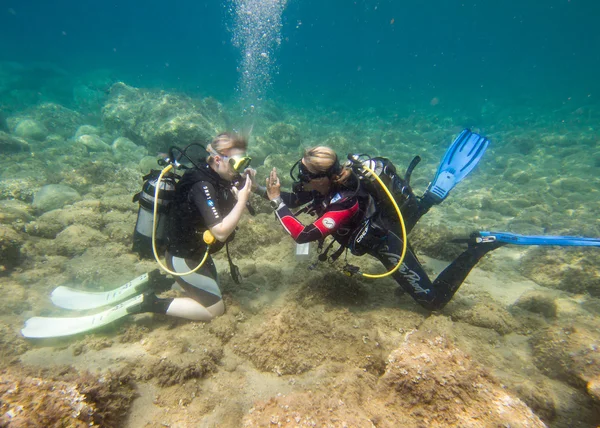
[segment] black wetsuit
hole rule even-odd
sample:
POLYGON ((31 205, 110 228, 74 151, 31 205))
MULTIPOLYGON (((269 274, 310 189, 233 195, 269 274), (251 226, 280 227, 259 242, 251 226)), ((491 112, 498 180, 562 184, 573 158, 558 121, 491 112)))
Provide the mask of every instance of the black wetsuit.
MULTIPOLYGON (((169 269, 179 273, 194 269, 202 259, 206 250, 206 245, 203 240, 202 233, 211 227, 221 222, 226 215, 232 210, 236 202, 229 182, 221 178, 205 161, 197 168, 186 171, 176 186, 176 195, 170 216, 169 231, 167 239, 166 261, 169 269)), ((196 273, 175 278, 178 284, 194 299, 206 307, 210 307, 222 299, 217 282, 217 272, 213 260, 209 255, 204 265, 196 273)), ((225 244, 218 241, 210 248, 211 254, 221 249, 225 244)), ((234 233, 227 240, 233 240, 234 233)))
MULTIPOLYGON (((416 256, 409 243, 402 266, 392 275, 396 282, 422 306, 429 310, 440 310, 450 301, 471 270, 485 254, 504 244, 482 245, 471 245, 443 270, 434 281, 430 279, 416 256)), ((370 245, 362 246, 360 242, 355 244, 355 251, 361 248, 367 253, 377 258, 389 270, 396 266, 402 252, 403 243, 400 237, 402 233, 398 218, 387 215, 376 215, 372 222, 372 229, 367 233, 376 239, 364 240, 370 245)), ((421 198, 411 195, 406 199, 401 208, 407 235, 411 232, 418 221, 434 204, 428 197, 421 198)))
MULTIPOLYGON (((349 248, 354 255, 369 254, 377 258, 389 270, 396 266, 402 251, 401 229, 395 211, 386 210, 378 201, 373 201, 376 207, 374 214, 370 214, 369 195, 362 189, 352 191, 353 185, 343 189, 334 189, 325 197, 316 192, 282 193, 282 199, 287 204, 276 210, 276 215, 290 235, 299 243, 318 240, 330 234, 342 245, 349 248), (318 219, 310 225, 304 226, 295 217, 286 205, 292 208, 312 201, 318 219)), ((396 282, 422 306, 429 310, 438 310, 444 307, 451 299, 473 267, 484 255, 502 244, 493 245, 470 246, 432 282, 409 245, 402 266, 392 275, 396 282)), ((417 198, 398 176, 392 176, 394 193, 401 204, 401 209, 408 234, 422 216, 434 205, 427 197, 417 198)))

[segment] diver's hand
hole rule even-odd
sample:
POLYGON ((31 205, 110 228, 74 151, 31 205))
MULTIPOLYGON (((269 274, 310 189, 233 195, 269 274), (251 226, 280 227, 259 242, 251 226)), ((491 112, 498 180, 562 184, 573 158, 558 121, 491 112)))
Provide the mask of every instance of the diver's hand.
POLYGON ((256 181, 256 175, 257 171, 255 169, 251 168, 247 168, 243 171, 243 175, 248 177, 250 178, 252 182, 252 186, 251 188, 252 192, 256 192, 258 185, 256 181))
POLYGON ((238 201, 239 202, 241 202, 245 204, 248 200, 251 192, 252 182, 252 181, 249 176, 246 176, 246 179, 244 185, 240 190, 235 187, 232 188, 232 192, 238 201))
POLYGON ((270 173, 270 174, 266 181, 267 192, 267 196, 270 201, 280 196, 280 182, 278 177, 276 168, 274 167, 270 173))

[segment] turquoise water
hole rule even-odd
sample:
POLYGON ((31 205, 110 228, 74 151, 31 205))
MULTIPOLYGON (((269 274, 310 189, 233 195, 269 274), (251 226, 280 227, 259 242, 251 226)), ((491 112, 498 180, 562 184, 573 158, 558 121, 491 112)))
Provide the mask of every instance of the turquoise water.
MULTIPOLYGON (((290 0, 283 15, 282 38, 271 95, 294 105, 327 104, 341 103, 356 108, 364 105, 403 108, 406 104, 427 105, 434 98, 470 113, 478 110, 487 102, 514 105, 558 106, 563 102, 590 104, 597 102, 600 33, 595 29, 595 18, 600 11, 596 1, 558 0, 540 2, 405 2, 391 1, 323 2, 290 0)), ((169 88, 211 95, 223 100, 233 97, 238 77, 239 52, 231 45, 232 5, 215 2, 178 2, 175 6, 157 1, 146 1, 143 8, 136 2, 121 2, 117 5, 65 1, 55 3, 28 1, 4 5, 0 17, 0 60, 22 62, 48 62, 68 73, 67 87, 84 74, 106 68, 115 79, 125 80, 133 85, 169 88)), ((69 102, 66 93, 47 94, 69 102)), ((48 90, 68 92, 68 88, 53 87, 48 90)), ((44 76, 39 75, 30 82, 37 85, 44 76)))
MULTIPOLYGON (((600 79, 599 3, 590 0, 401 2, 397 1, 232 0, 228 2, 47 2, 22 0, 0 6, 0 149, 4 162, 0 179, 0 366, 7 373, 0 385, 0 400, 7 405, 0 423, 38 423, 26 400, 40 400, 37 376, 47 381, 46 402, 55 402, 51 391, 87 391, 87 404, 96 396, 94 423, 104 426, 262 426, 279 423, 327 426, 509 426, 594 427, 600 423, 600 250, 505 246, 483 259, 443 312, 429 314, 407 296, 394 296, 394 281, 345 278, 334 265, 307 270, 307 262, 295 261, 293 246, 264 202, 255 197, 257 217, 244 216, 231 251, 245 279, 239 287, 229 279, 227 258, 215 256, 227 312, 209 325, 146 315, 130 316, 95 334, 35 343, 20 336, 24 321, 34 316, 72 316, 49 301, 51 291, 62 284, 92 292, 110 290, 156 267, 155 262, 140 260, 130 249, 138 206, 130 200, 140 188, 143 176, 169 146, 208 141, 217 132, 229 129, 252 130, 249 152, 261 183, 274 165, 280 170, 284 187, 291 184, 287 172, 307 145, 327 144, 341 155, 356 151, 390 157, 401 172, 415 155, 423 157, 411 180, 417 195, 425 191, 449 142, 466 126, 490 138, 491 145, 475 171, 421 221, 409 239, 433 279, 463 249, 449 241, 477 230, 498 230, 524 234, 600 236, 600 79), (93 395, 81 374, 86 368, 103 377, 90 383, 109 386, 93 395), (18 382, 33 395, 14 396, 11 382, 18 382)), ((382 267, 365 257, 351 261, 370 273, 382 267)), ((48 407, 47 414, 72 415, 71 410, 48 407)), ((65 425, 85 420, 71 415, 65 425)))

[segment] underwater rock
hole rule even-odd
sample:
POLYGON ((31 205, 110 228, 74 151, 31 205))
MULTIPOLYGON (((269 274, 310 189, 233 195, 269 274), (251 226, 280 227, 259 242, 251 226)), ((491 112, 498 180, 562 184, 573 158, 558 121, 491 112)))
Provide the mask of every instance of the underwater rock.
MULTIPOLYGON (((14 276, 2 278, 2 287, 6 290, 11 290, 7 293, 4 293, 0 307, 0 311, 4 314, 20 314, 24 311, 31 309, 31 304, 28 300, 28 293, 26 288, 14 279, 14 276)), ((2 358, 4 351, 0 349, 0 357, 2 358)), ((3 346, 0 342, 0 348, 3 346)), ((17 344, 13 344, 14 347, 17 344)))
POLYGON ((596 403, 600 404, 600 375, 595 377, 587 383, 587 391, 590 396, 596 401, 596 403))
POLYGON ((585 391, 588 386, 588 382, 592 382, 600 376, 600 332, 597 325, 586 325, 585 320, 578 318, 568 325, 553 325, 536 333, 531 339, 535 366, 549 377, 565 381, 575 387, 585 391))
POLYGON ((63 207, 74 202, 81 200, 80 194, 74 189, 68 186, 60 184, 50 184, 42 187, 34 196, 32 205, 35 210, 42 213, 63 207))
POLYGON ((82 125, 77 128, 74 137, 76 139, 83 135, 99 135, 99 131, 97 127, 90 125, 82 125))
POLYGON ((138 260, 136 255, 131 253, 131 241, 126 245, 114 242, 114 240, 110 240, 100 247, 91 247, 86 249, 82 254, 71 259, 64 264, 65 271, 71 279, 81 286, 88 287, 90 291, 102 291, 114 288, 126 283, 132 279, 137 275, 132 272, 132 268, 138 260))
POLYGON ((76 142, 86 147, 89 152, 107 152, 111 151, 111 146, 109 145, 96 135, 80 135, 76 140, 76 142))
POLYGON ((249 155, 252 159, 252 165, 254 169, 260 167, 268 156, 276 152, 275 148, 272 143, 268 141, 262 136, 256 135, 253 139, 253 144, 249 147, 248 152, 249 155))
POLYGON ((110 87, 118 80, 114 78, 111 70, 97 69, 86 73, 81 77, 80 81, 85 83, 76 84, 73 88, 73 98, 79 110, 87 112, 94 115, 98 115, 108 96, 110 87))
POLYGON ((76 112, 58 104, 50 103, 44 103, 32 108, 28 109, 21 115, 12 116, 9 120, 10 123, 19 123, 24 120, 32 120, 36 122, 46 130, 46 134, 53 133, 65 138, 72 137, 76 129, 84 123, 84 117, 76 112))
POLYGON ((5 153, 16 153, 30 150, 30 146, 24 139, 12 136, 5 132, 0 131, 0 152, 5 153))
POLYGON ((39 180, 32 177, 22 178, 6 179, 0 180, 0 199, 5 199, 10 200, 14 199, 26 202, 31 202, 35 194, 40 188, 39 180))
MULTIPOLYGON (((337 153, 341 156, 350 153, 354 153, 359 149, 354 144, 345 137, 341 135, 329 135, 323 140, 322 144, 335 149, 337 153)), ((372 152, 368 153, 372 156, 377 155, 377 153, 372 152)), ((361 143, 361 153, 365 148, 361 143)))
POLYGON ((30 119, 24 119, 17 124, 14 130, 14 134, 21 138, 34 140, 41 141, 49 134, 48 130, 41 124, 34 120, 30 119))
POLYGON ((259 370, 280 375, 302 374, 326 362, 342 360, 357 367, 361 367, 369 371, 380 373, 383 366, 383 355, 377 344, 377 334, 366 328, 349 328, 353 323, 353 317, 346 309, 332 310, 318 317, 309 309, 290 304, 270 312, 259 325, 253 325, 251 330, 247 332, 253 340, 247 340, 247 335, 237 335, 232 338, 235 353, 251 361, 259 370))
POLYGON ((542 427, 546 426, 522 400, 506 392, 502 385, 466 354, 441 337, 437 337, 432 340, 411 339, 403 343, 387 357, 385 371, 380 378, 358 370, 339 367, 323 368, 319 377, 323 381, 319 388, 287 394, 279 394, 266 401, 257 402, 244 418, 242 427, 265 426, 291 426, 390 427, 457 426, 464 427, 515 426, 542 427))
POLYGON ((550 189, 557 191, 557 196, 565 195, 563 194, 578 193, 589 194, 593 193, 595 189, 595 185, 589 180, 577 177, 561 177, 550 184, 550 189))
POLYGON ((116 374, 110 372, 100 377, 89 373, 72 374, 70 370, 62 370, 53 375, 46 373, 36 373, 30 376, 17 372, 12 368, 3 371, 0 383, 0 401, 3 413, 0 417, 0 426, 77 427, 97 426, 112 427, 120 426, 135 395, 133 383, 127 376, 116 374))
MULTIPOLYGON (((29 344, 24 341, 20 333, 17 333, 15 328, 0 321, 0 369, 3 369, 10 364, 15 362, 15 357, 24 353, 29 349, 29 344)), ((0 382, 5 373, 0 372, 0 382)), ((13 285, 12 282, 6 285, 13 285)), ((20 294, 20 289, 17 294, 20 294)), ((2 401, 0 397, 0 404, 2 401)))
POLYGON ((141 146, 137 146, 134 142, 127 138, 123 137, 119 137, 114 140, 111 147, 114 155, 120 161, 138 161, 142 158, 147 154, 147 149, 141 146))
POLYGON ((103 226, 102 214, 98 210, 88 206, 77 206, 80 204, 75 204, 67 209, 56 209, 43 213, 37 220, 26 225, 24 230, 30 235, 35 236, 39 236, 44 238, 53 239, 62 231, 67 227, 73 224, 78 224, 97 229, 103 226))
POLYGON ((259 213, 256 217, 244 216, 239 223, 239 227, 241 232, 236 234, 236 239, 230 245, 230 250, 232 255, 237 258, 252 256, 256 252, 269 247, 283 241, 287 238, 286 234, 283 228, 273 230, 271 222, 272 218, 272 212, 267 213, 259 213))
POLYGON ((154 169, 154 170, 159 169, 159 166, 157 162, 157 157, 149 156, 145 156, 139 161, 138 166, 139 171, 145 174, 149 173, 150 171, 154 169))
POLYGON ((7 225, 14 224, 12 223, 22 224, 34 219, 30 212, 31 210, 30 205, 18 200, 0 200, 0 223, 7 225))
POLYGON ((131 245, 133 234, 133 229, 132 225, 136 224, 137 214, 131 211, 128 212, 114 211, 103 214, 103 219, 106 223, 102 231, 114 242, 117 242, 127 246, 129 248, 131 245))
POLYGON ((310 279, 302 283, 294 294, 294 298, 304 306, 318 302, 324 302, 336 305, 358 305, 368 300, 368 290, 363 283, 354 278, 341 275, 337 272, 326 272, 318 280, 310 279))
POLYGON ((518 324, 511 314, 500 305, 490 302, 480 303, 475 304, 472 308, 454 311, 452 315, 453 320, 456 319, 478 327, 492 329, 502 336, 512 332, 517 328, 518 324))
POLYGON ((279 154, 289 158, 289 154, 297 151, 301 149, 302 139, 298 130, 294 125, 283 123, 277 123, 268 128, 264 136, 254 136, 252 147, 248 150, 253 159, 253 165, 258 166, 270 155, 279 154))
POLYGON ((149 152, 164 151, 173 145, 186 145, 193 142, 206 142, 213 138, 226 124, 222 118, 214 116, 215 103, 203 103, 184 96, 170 94, 163 91, 156 92, 133 88, 120 82, 113 85, 110 90, 110 96, 102 111, 103 123, 107 129, 115 131, 140 145, 145 145, 149 152))
POLYGON ((0 274, 12 270, 20 264, 21 260, 20 248, 24 240, 18 233, 11 228, 0 224, 0 274))
POLYGON ((57 235, 55 239, 51 242, 54 244, 54 253, 58 255, 69 256, 75 256, 83 254, 89 247, 104 245, 108 240, 108 238, 100 232, 87 226, 81 225, 71 225, 57 235))
POLYGON ((278 150, 277 153, 288 153, 290 148, 296 148, 301 146, 302 140, 300 133, 294 125, 283 123, 276 123, 267 130, 265 137, 273 143, 278 150))
POLYGON ((542 291, 532 290, 534 291, 529 291, 520 296, 513 306, 526 310, 526 311, 540 314, 549 319, 553 319, 557 317, 558 308, 554 297, 542 291))
POLYGON ((549 248, 540 247, 530 249, 524 256, 519 267, 520 273, 539 284, 544 286, 575 293, 588 293, 595 297, 600 297, 600 273, 598 269, 600 262, 600 252, 594 248, 549 248))
POLYGON ((430 257, 442 260, 453 260, 464 251, 465 247, 452 242, 452 239, 459 237, 468 237, 471 231, 465 227, 460 225, 456 225, 450 228, 440 223, 434 227, 417 224, 410 235, 409 242, 416 250, 425 254, 430 257))

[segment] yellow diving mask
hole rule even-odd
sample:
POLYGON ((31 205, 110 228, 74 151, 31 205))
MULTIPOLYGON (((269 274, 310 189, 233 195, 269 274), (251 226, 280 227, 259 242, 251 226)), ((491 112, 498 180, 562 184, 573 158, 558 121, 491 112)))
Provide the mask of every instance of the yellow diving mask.
POLYGON ((249 167, 251 162, 251 157, 244 155, 238 154, 240 155, 236 155, 228 156, 221 155, 224 159, 228 159, 229 164, 236 173, 242 173, 245 169, 249 167))
POLYGON ((238 154, 227 156, 218 152, 209 145, 206 148, 207 152, 212 156, 220 156, 225 161, 229 163, 229 164, 236 173, 241 173, 247 168, 248 168, 251 162, 251 158, 243 154, 238 154))

